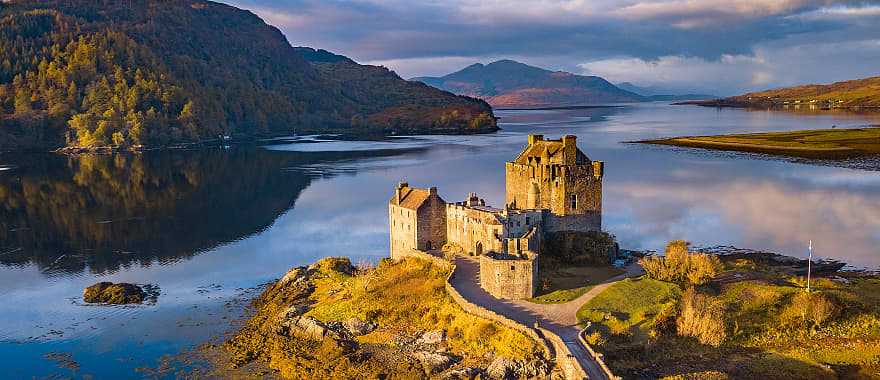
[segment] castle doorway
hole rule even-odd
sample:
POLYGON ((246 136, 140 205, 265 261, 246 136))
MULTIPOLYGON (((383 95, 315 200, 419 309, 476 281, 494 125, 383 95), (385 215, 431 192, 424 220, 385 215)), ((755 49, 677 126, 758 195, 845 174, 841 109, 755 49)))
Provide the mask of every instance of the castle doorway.
POLYGON ((483 247, 482 243, 478 241, 475 246, 475 253, 478 257, 479 256, 483 254, 483 247))

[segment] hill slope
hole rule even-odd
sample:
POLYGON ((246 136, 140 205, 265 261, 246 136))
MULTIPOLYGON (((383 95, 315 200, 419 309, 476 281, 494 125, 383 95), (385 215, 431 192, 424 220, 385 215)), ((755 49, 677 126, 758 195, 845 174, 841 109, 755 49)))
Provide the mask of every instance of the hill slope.
POLYGON ((509 60, 502 60, 485 65, 478 63, 467 67, 457 72, 441 77, 421 77, 412 79, 458 94, 482 98, 495 107, 530 107, 576 105, 621 102, 636 102, 646 100, 642 96, 619 88, 602 78, 594 76, 585 76, 559 71, 555 72, 509 60))
POLYGON ((854 108, 858 107, 873 108, 880 107, 880 76, 868 78, 837 82, 830 84, 814 84, 749 93, 732 97, 695 103, 700 105, 713 106, 742 107, 780 107, 803 106, 821 108, 854 108))
POLYGON ((294 131, 347 131, 359 133, 463 133, 493 131, 497 128, 490 107, 482 101, 456 96, 405 81, 384 68, 359 65, 349 59, 324 51, 306 51, 294 49, 277 29, 268 25, 252 13, 219 3, 191 0, 117 2, 105 0, 43 0, 0 3, 0 149, 47 148, 67 145, 90 147, 114 145, 124 147, 201 141, 223 135, 255 137, 289 134, 294 131))

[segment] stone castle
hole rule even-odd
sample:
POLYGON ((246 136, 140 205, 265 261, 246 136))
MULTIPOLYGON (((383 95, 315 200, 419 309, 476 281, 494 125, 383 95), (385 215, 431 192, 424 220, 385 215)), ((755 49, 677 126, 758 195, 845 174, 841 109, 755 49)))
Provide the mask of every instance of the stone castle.
POLYGON ((568 135, 558 140, 545 140, 542 135, 529 135, 528 144, 514 160, 506 163, 506 203, 503 209, 487 206, 485 201, 472 192, 463 202, 448 203, 439 196, 436 188, 424 189, 411 187, 405 182, 399 183, 389 203, 390 252, 393 259, 428 253, 436 254, 444 247, 454 247, 467 254, 480 257, 480 285, 496 298, 517 299, 534 297, 538 283, 538 267, 536 259, 540 253, 544 233, 567 231, 587 232, 601 229, 603 162, 590 160, 576 145, 576 137, 568 135))

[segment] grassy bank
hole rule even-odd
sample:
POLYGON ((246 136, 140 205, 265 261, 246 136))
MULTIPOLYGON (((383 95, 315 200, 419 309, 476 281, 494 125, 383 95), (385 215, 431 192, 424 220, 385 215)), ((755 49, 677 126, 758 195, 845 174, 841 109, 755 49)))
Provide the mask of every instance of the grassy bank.
POLYGON ((611 278, 623 273, 625 271, 609 266, 594 266, 557 264, 551 264, 539 257, 539 265, 542 269, 539 281, 539 296, 527 300, 535 303, 548 304, 569 302, 581 296, 593 287, 606 281, 611 278))
POLYGON ((347 259, 325 259, 307 268, 295 268, 264 292, 255 302, 256 313, 224 346, 230 372, 220 373, 239 375, 242 367, 265 366, 269 372, 284 378, 422 378, 459 373, 487 373, 499 360, 503 363, 515 362, 540 368, 547 363, 540 358, 542 352, 535 342, 519 332, 494 322, 465 313, 446 293, 444 286, 448 270, 417 259, 408 259, 395 263, 385 259, 375 268, 352 268, 347 259), (352 333, 351 320, 363 331, 352 333))
POLYGON ((803 279, 787 274, 783 270, 746 258, 723 260, 723 269, 714 281, 694 287, 685 283, 674 283, 644 278, 620 281, 582 307, 579 313, 581 322, 594 322, 588 339, 598 347, 615 373, 625 378, 794 379, 861 378, 880 378, 880 279, 866 275, 845 274, 828 278, 814 278, 812 293, 805 292, 803 279))
POLYGON ((866 155, 880 154, 880 128, 856 128, 854 129, 838 129, 808 130, 788 132, 777 132, 708 136, 678 137, 663 139, 639 141, 640 143, 689 147, 719 150, 748 152, 784 156, 818 159, 838 159, 866 155))

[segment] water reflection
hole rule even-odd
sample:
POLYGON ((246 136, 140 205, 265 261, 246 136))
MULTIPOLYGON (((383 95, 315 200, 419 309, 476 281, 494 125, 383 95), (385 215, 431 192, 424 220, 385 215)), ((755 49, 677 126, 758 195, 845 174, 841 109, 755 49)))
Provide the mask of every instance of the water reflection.
MULTIPOLYGON (((259 149, 236 149, 229 151, 188 151, 134 155, 88 155, 69 157, 54 155, 29 155, 18 157, 16 174, 0 177, 0 263, 7 265, 35 264, 46 274, 73 273, 88 269, 95 273, 113 272, 133 264, 142 266, 167 265, 226 243, 259 233, 273 223, 277 217, 292 207, 301 193, 321 171, 310 170, 309 166, 354 159, 365 154, 340 152, 282 154, 259 149)), ((400 153, 379 150, 368 154, 373 157, 400 153)))

